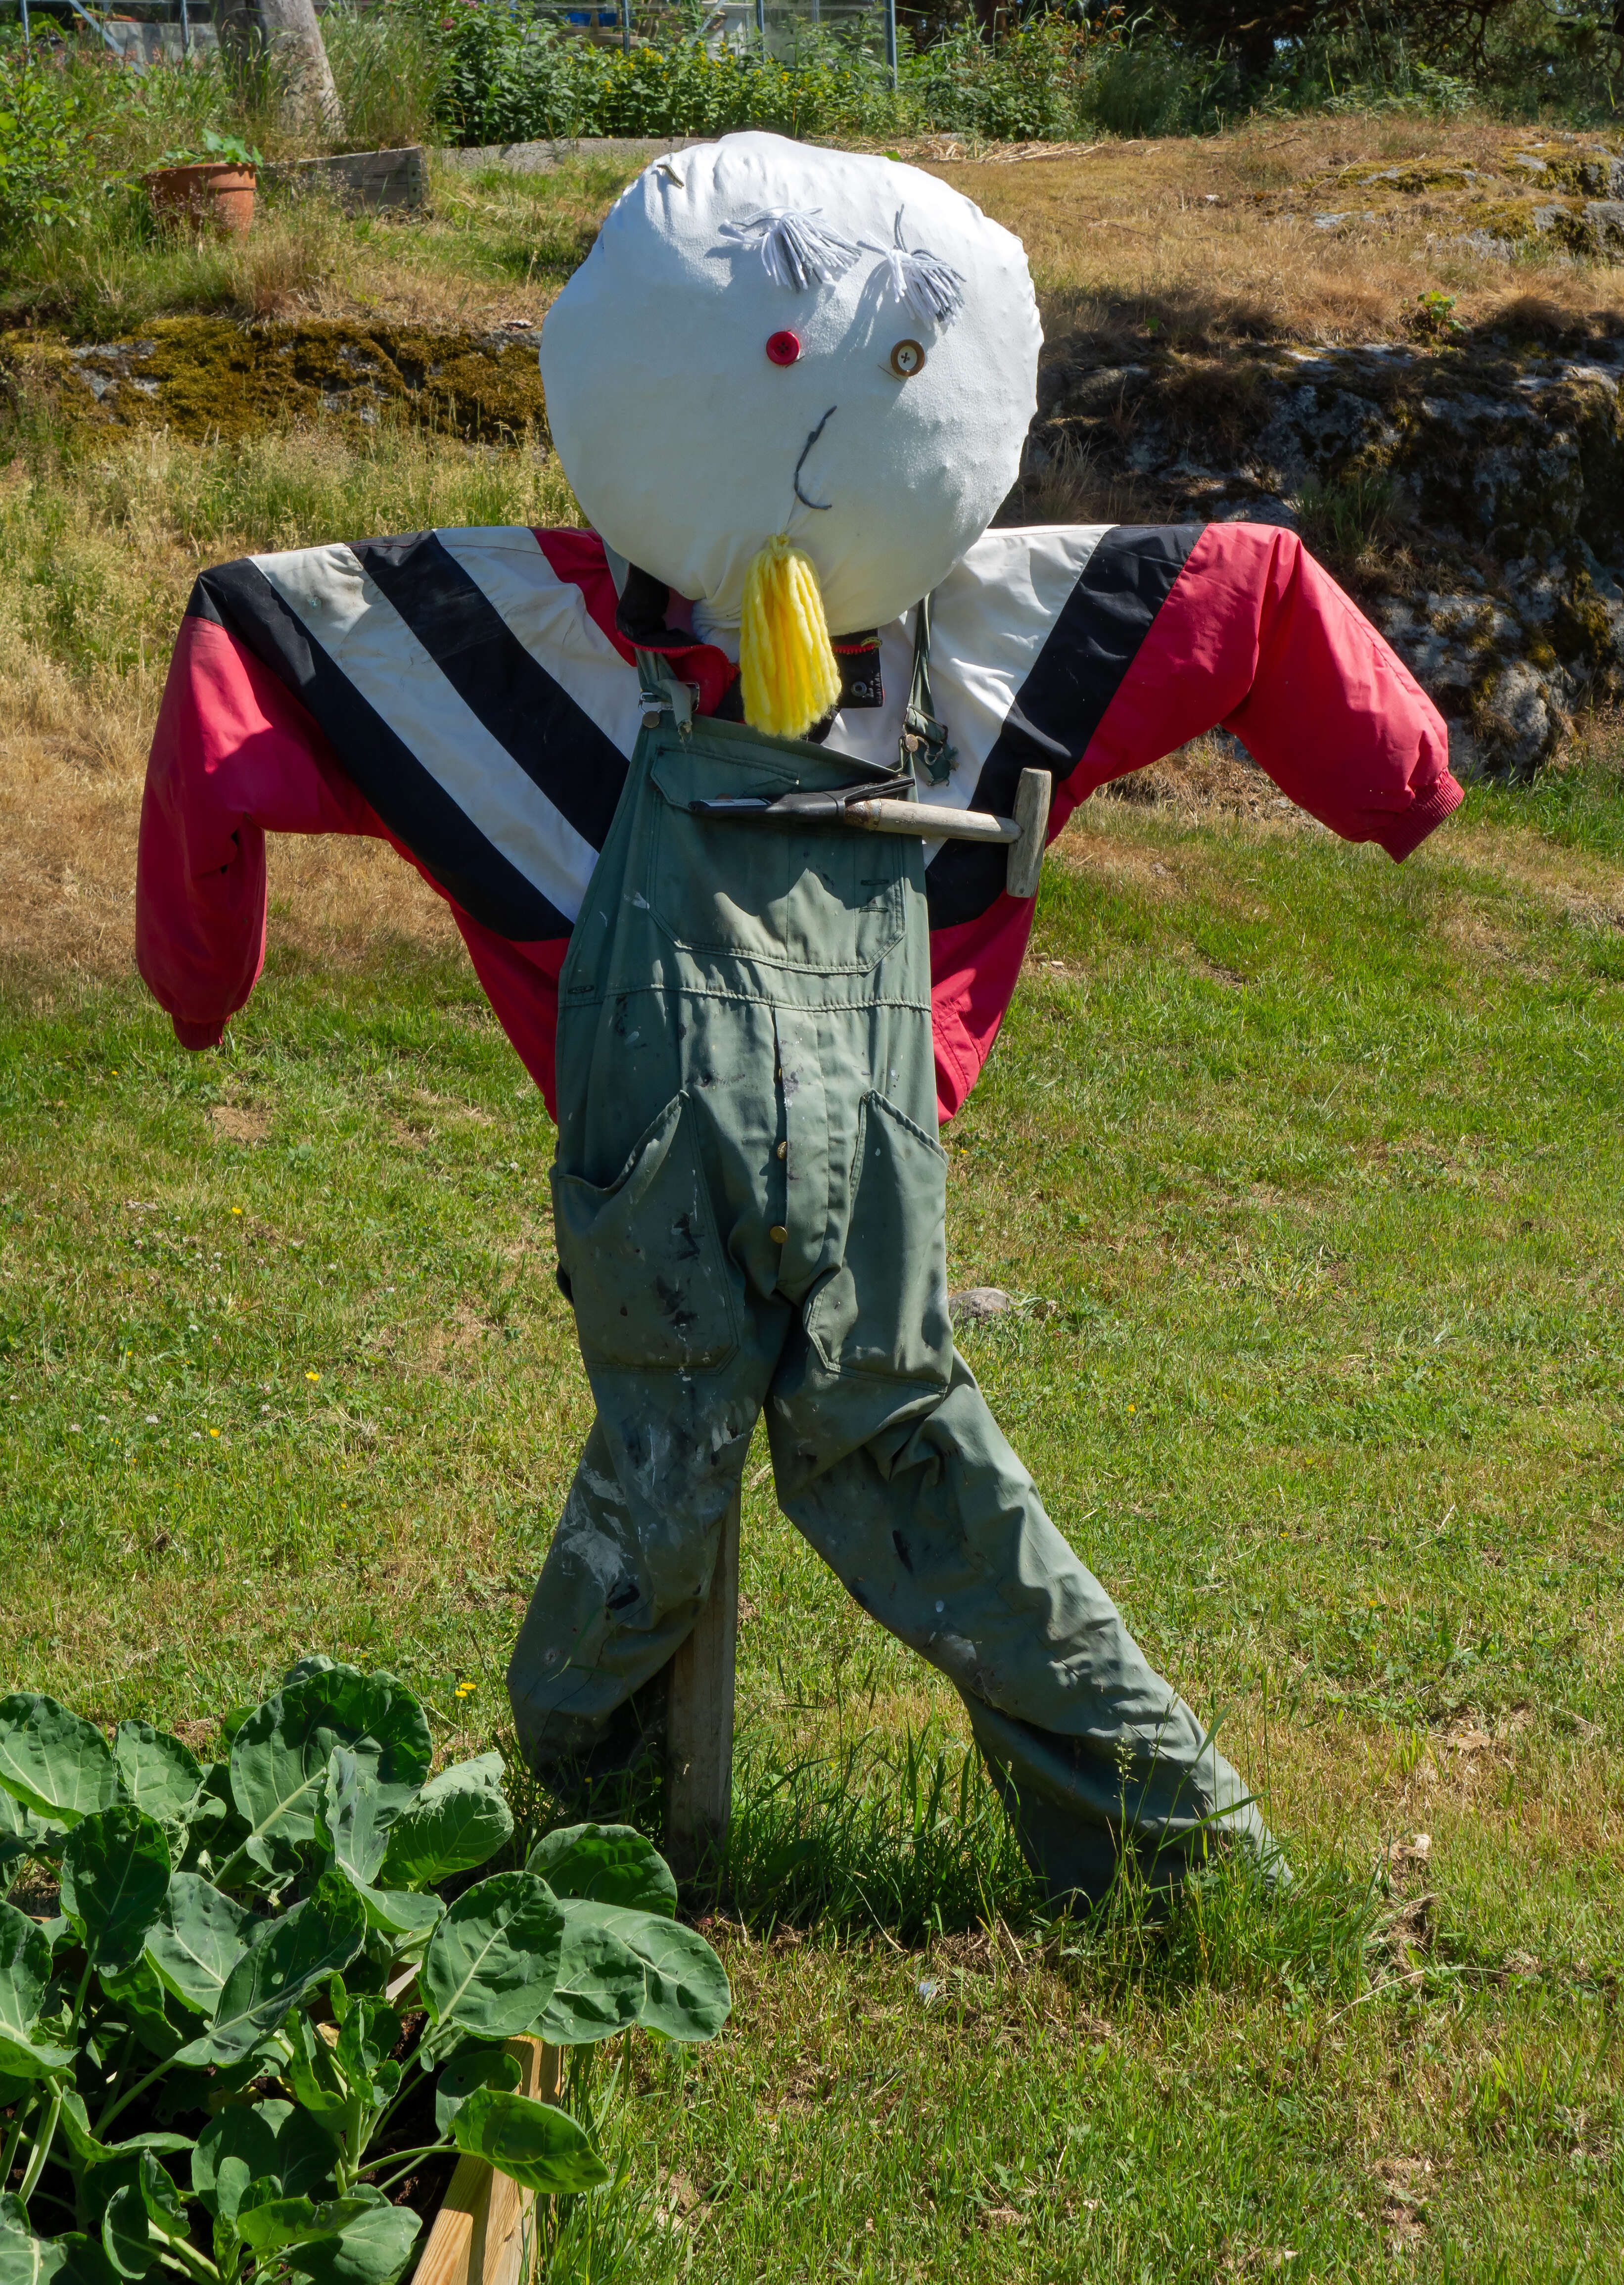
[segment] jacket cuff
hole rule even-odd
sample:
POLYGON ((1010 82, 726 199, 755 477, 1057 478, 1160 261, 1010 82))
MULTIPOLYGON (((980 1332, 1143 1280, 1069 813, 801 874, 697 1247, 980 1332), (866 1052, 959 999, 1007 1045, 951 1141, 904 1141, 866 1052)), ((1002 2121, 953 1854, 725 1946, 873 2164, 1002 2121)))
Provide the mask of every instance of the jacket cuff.
POLYGON ((172 1017, 173 1029, 178 1043, 188 1050, 198 1051, 220 1047, 224 1039, 225 1027, 224 1019, 210 1022, 192 1022, 177 1016, 172 1017))
POLYGON ((1374 836, 1395 862, 1402 862, 1432 831, 1460 806, 1465 797, 1464 787, 1447 770, 1429 793, 1408 809, 1377 828, 1374 836))

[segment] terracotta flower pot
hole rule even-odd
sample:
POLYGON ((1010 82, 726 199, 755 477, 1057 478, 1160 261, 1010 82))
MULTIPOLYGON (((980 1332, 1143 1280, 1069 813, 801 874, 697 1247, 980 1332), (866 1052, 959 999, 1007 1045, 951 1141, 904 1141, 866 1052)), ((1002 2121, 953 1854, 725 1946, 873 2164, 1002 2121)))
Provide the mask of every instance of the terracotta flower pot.
POLYGON ((245 236, 250 229, 255 208, 256 169, 230 161, 157 169, 145 177, 153 213, 162 221, 212 231, 222 236, 245 236))

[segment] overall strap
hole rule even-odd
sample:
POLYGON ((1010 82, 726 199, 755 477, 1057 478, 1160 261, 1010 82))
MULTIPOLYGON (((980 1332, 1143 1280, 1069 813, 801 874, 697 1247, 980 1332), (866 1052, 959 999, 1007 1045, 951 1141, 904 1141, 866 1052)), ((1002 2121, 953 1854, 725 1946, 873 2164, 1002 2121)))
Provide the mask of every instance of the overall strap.
POLYGON ((911 680, 899 750, 900 767, 922 774, 930 785, 939 786, 948 781, 956 756, 945 726, 935 718, 930 678, 930 619, 931 597, 927 593, 917 608, 911 680))

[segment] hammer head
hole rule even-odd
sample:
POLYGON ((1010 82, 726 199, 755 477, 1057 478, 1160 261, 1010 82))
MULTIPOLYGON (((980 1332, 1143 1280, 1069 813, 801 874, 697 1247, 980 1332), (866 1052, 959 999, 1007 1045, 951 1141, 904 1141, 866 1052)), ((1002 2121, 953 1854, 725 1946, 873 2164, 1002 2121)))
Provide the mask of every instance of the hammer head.
POLYGON ((1025 899, 1035 896, 1039 883, 1052 795, 1052 779, 1050 772, 1028 768, 1021 773, 1014 805, 1014 821, 1018 829, 1016 837, 1009 844, 1007 868, 1007 891, 1012 897, 1025 899))

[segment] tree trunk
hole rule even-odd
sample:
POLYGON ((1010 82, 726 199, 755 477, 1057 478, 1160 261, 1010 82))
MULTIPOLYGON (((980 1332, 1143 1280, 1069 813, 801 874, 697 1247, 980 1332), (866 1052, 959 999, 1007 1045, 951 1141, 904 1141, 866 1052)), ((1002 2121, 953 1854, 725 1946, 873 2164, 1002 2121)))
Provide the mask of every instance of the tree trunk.
POLYGON ((263 61, 271 66, 279 90, 279 107, 293 124, 335 141, 343 136, 342 113, 312 0, 210 0, 210 10, 224 51, 238 67, 251 67, 263 61))

